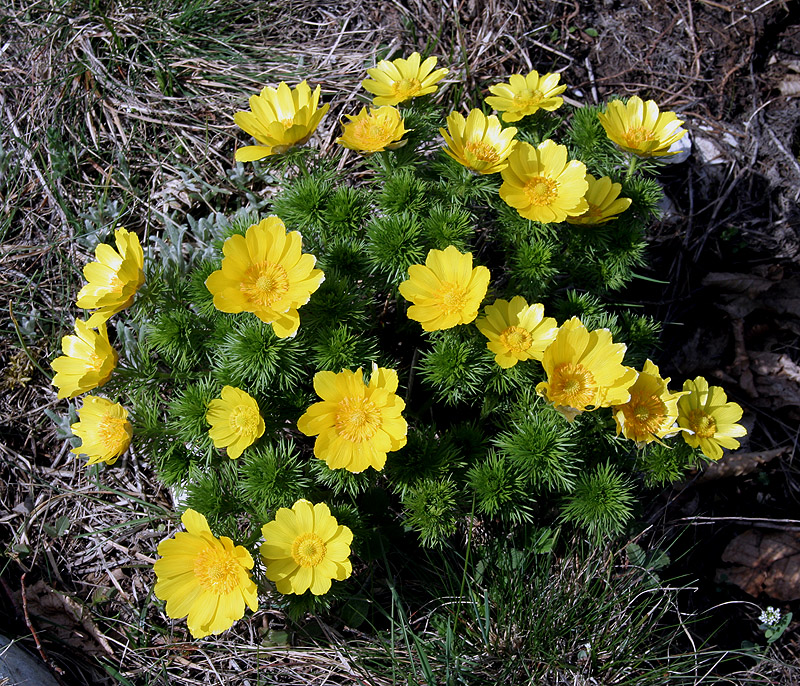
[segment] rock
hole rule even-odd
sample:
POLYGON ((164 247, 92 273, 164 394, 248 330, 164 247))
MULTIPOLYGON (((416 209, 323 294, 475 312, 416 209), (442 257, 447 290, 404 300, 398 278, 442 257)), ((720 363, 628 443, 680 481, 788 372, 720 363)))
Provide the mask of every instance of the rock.
POLYGON ((15 686, 60 686, 40 659, 33 656, 26 651, 17 643, 0 634, 0 683, 8 683, 15 686))

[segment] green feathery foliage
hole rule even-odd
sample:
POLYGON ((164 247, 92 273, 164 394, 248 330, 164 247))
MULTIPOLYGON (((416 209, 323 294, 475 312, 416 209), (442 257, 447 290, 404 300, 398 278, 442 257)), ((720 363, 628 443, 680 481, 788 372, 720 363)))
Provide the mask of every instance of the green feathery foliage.
POLYGON ((433 172, 438 178, 438 188, 440 193, 446 197, 449 197, 454 204, 467 205, 474 203, 487 203, 496 199, 499 191, 500 181, 495 174, 476 174, 450 158, 441 151, 438 158, 432 165, 433 172))
POLYGON ((403 497, 403 505, 406 510, 406 524, 419 535, 421 544, 426 547, 441 547, 448 537, 455 533, 461 512, 458 506, 459 496, 456 484, 447 478, 438 480, 425 479, 410 487, 403 497))
POLYGON ((581 473, 575 485, 574 491, 565 498, 561 516, 562 521, 576 523, 583 527, 592 538, 598 540, 604 537, 621 533, 625 525, 633 515, 633 505, 635 501, 631 482, 607 462, 596 467, 594 471, 581 473))
POLYGON ((418 177, 410 170, 401 170, 387 178, 377 198, 379 206, 385 212, 391 215, 400 215, 407 212, 415 218, 427 213, 430 201, 430 188, 428 182, 418 177))
POLYGON ((344 469, 330 469, 323 459, 313 458, 309 463, 311 473, 315 482, 337 495, 345 494, 354 497, 368 490, 375 482, 376 471, 371 467, 362 472, 354 473, 344 469))
POLYGON ((525 297, 528 302, 535 302, 548 295, 554 286, 555 276, 559 273, 556 264, 556 248, 548 238, 532 238, 528 241, 520 241, 510 251, 509 268, 510 286, 514 292, 525 297))
POLYGON ((638 220, 640 226, 645 222, 652 221, 660 216, 659 205, 664 197, 663 191, 657 180, 645 177, 635 176, 624 182, 621 196, 631 198, 632 202, 631 206, 625 214, 631 212, 631 217, 638 220))
POLYGON ((565 118, 559 113, 540 110, 531 115, 524 117, 520 120, 510 125, 517 129, 517 139, 527 142, 534 146, 538 146, 543 141, 549 139, 562 124, 565 118))
POLYGON ((625 365, 641 369, 644 363, 659 347, 662 324, 649 316, 643 316, 634 314, 628 311, 623 311, 619 319, 620 329, 620 340, 628 344, 624 360, 625 365))
POLYGON ((533 499, 526 489, 526 480, 509 460, 492 450, 484 461, 473 466, 466 474, 466 479, 474 494, 477 511, 490 518, 498 517, 507 522, 518 523, 532 520, 533 514, 531 506, 533 499))
MULTIPOLYGON (((210 448, 211 441, 208 435, 209 424, 206 419, 209 403, 220 393, 216 383, 209 379, 205 378, 196 383, 189 384, 183 388, 176 391, 175 397, 168 403, 168 428, 181 442, 194 445, 202 449, 210 448)), ((154 407, 159 406, 155 402, 154 407)))
POLYGON ((447 209, 441 205, 435 205, 422 219, 422 230, 426 244, 429 248, 443 250, 452 245, 462 252, 467 252, 474 232, 474 220, 468 211, 462 208, 447 209))
POLYGON ((696 450, 683 441, 677 441, 668 445, 660 442, 651 442, 638 452, 636 456, 636 466, 643 474, 645 483, 648 487, 655 488, 662 487, 679 481, 685 478, 687 471, 698 466, 699 463, 696 450))
POLYGON ((424 262, 426 251, 423 244, 422 227, 419 218, 409 211, 397 214, 375 217, 370 223, 367 229, 369 241, 367 252, 373 271, 381 274, 390 283, 399 282, 406 273, 410 265, 424 262))
POLYGON ((187 298, 200 317, 207 319, 214 319, 219 313, 213 302, 213 296, 205 284, 206 281, 211 274, 220 268, 219 262, 213 261, 204 261, 198 265, 196 269, 192 271, 187 292, 187 298))
POLYGON ((310 176, 302 176, 286 186, 282 194, 274 199, 273 212, 282 219, 288 229, 301 232, 306 249, 313 253, 319 250, 321 237, 325 230, 327 219, 327 211, 333 187, 332 180, 320 174, 310 176))
POLYGON ((188 372, 206 358, 205 345, 211 329, 206 322, 190 309, 182 309, 163 310, 156 315, 152 322, 143 327, 142 334, 150 345, 163 359, 168 364, 180 373, 188 372))
POLYGON ((258 394, 274 389, 286 390, 294 388, 304 379, 306 347, 300 337, 280 339, 275 335, 272 326, 249 314, 241 319, 224 338, 214 352, 213 363, 213 375, 223 384, 241 388, 247 387, 258 394))
POLYGON ((461 466, 460 452, 447 436, 441 436, 435 427, 420 425, 409 427, 406 447, 387 455, 386 472, 390 482, 390 486, 402 494, 419 481, 424 479, 436 480, 461 466))
POLYGON ((260 519, 267 522, 273 511, 281 507, 290 507, 299 499, 307 496, 313 484, 304 467, 304 462, 294 444, 287 440, 282 439, 273 444, 261 443, 246 451, 240 460, 240 472, 242 499, 248 504, 248 510, 252 512, 260 519))
POLYGON ((316 341, 311 344, 312 358, 316 369, 338 372, 344 369, 367 368, 369 363, 377 359, 378 351, 378 344, 376 340, 356 331, 347 325, 340 324, 316 330, 318 335, 312 340, 316 341))
POLYGON ((463 334, 459 331, 443 331, 431 336, 431 348, 420 356, 418 368, 425 383, 438 399, 449 405, 454 405, 476 398, 483 390, 494 363, 485 346, 485 342, 479 333, 470 331, 471 335, 463 334))
POLYGON ((326 209, 322 217, 322 237, 326 244, 331 240, 345 238, 355 239, 360 237, 372 213, 370 199, 367 193, 362 190, 346 186, 340 186, 333 191, 328 199, 326 209))
POLYGON ((253 528, 259 527, 256 523, 248 524, 245 536, 240 529, 240 517, 247 508, 242 496, 242 487, 235 461, 225 457, 214 466, 201 469, 198 465, 192 465, 189 470, 189 476, 185 485, 187 507, 204 514, 213 530, 234 540, 251 537, 253 528))
POLYGON ((355 282, 367 276, 370 269, 370 265, 366 251, 366 245, 363 241, 346 238, 333 238, 326 247, 326 252, 320 255, 317 267, 326 274, 326 283, 334 279, 345 279, 351 282, 355 282))
POLYGON ((567 424, 559 413, 540 406, 540 410, 527 417, 519 417, 508 430, 498 435, 493 441, 499 453, 514 470, 540 491, 546 489, 553 492, 571 491, 574 487, 576 474, 581 470, 581 461, 575 457, 576 433, 573 425, 567 424))
POLYGON ((604 107, 594 106, 586 106, 573 110, 571 124, 566 133, 567 144, 571 152, 587 165, 588 171, 597 177, 606 176, 614 177, 623 158, 622 154, 616 149, 606 134, 597 116, 598 112, 603 111, 604 107))
POLYGON ((368 324, 371 318, 370 303, 359 290, 352 287, 352 279, 339 278, 335 275, 326 279, 315 293, 312 301, 302 308, 301 315, 302 328, 310 330, 325 329, 333 328, 337 325, 346 326, 356 330, 363 330, 368 324))

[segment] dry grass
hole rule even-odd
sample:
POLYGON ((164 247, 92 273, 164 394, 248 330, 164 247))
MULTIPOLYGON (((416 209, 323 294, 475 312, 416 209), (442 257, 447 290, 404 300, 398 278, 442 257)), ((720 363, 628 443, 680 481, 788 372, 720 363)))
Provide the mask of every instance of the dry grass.
MULTIPOLYGON (((583 90, 567 94, 574 100, 598 98, 610 91, 666 93, 670 103, 699 112, 715 123, 730 82, 748 67, 734 60, 713 98, 703 98, 708 85, 706 44, 696 3, 672 1, 644 62, 641 45, 621 40, 617 15, 597 15, 587 2, 498 0, 433 3, 413 0, 366 6, 354 0, 336 4, 300 0, 286 3, 161 0, 137 3, 7 0, 0 11, 0 310, 10 313, 0 329, 0 388, 0 531, 9 556, 3 570, 4 614, 20 633, 37 631, 45 655, 59 665, 66 682, 101 683, 100 664, 110 665, 108 683, 232 684, 279 683, 381 683, 359 672, 335 642, 323 648, 269 648, 262 645, 267 631, 286 624, 281 615, 264 609, 220 639, 190 643, 183 623, 170 621, 152 601, 152 559, 158 541, 172 532, 173 501, 134 452, 99 478, 70 457, 67 444, 44 411, 65 409, 49 385, 47 367, 75 313, 72 303, 81 281, 80 271, 98 234, 104 237, 119 223, 145 236, 159 234, 165 224, 215 211, 230 212, 243 205, 242 184, 231 171, 234 147, 245 139, 232 122, 232 112, 246 107, 246 96, 280 80, 318 82, 333 109, 318 132, 317 145, 328 150, 338 134, 337 120, 363 103, 358 84, 379 55, 430 48, 452 71, 447 81, 459 102, 477 97, 492 77, 532 69, 565 71, 565 81, 583 90), (687 33, 680 50, 652 52, 675 31, 687 33), (613 77, 610 65, 626 60, 638 66, 613 77), (52 615, 43 605, 47 596, 62 598, 52 615), (584 30, 599 29, 596 40, 584 30)), ((779 11, 776 5, 736 2, 727 9, 742 35, 779 11)), ((699 253, 706 246, 698 218, 688 244, 699 253)), ((268 194, 270 178, 249 173, 245 182, 268 194)), ((729 178, 729 194, 750 170, 740 164, 729 178)), ((703 2, 701 12, 726 12, 722 3, 703 2)), ((761 126, 767 114, 756 111, 748 121, 761 126)), ((787 147, 785 132, 779 131, 777 146, 787 147)))

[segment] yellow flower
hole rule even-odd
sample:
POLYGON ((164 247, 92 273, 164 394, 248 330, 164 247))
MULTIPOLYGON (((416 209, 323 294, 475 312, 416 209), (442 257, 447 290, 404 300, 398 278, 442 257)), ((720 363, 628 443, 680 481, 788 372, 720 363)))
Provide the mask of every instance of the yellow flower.
POLYGON ((554 341, 544 352, 542 364, 547 376, 547 381, 538 384, 536 390, 571 422, 581 411, 624 404, 630 399, 629 388, 636 379, 636 371, 621 364, 627 347, 623 343, 613 344, 611 333, 606 328, 589 332, 578 318, 574 317, 561 326, 554 341))
POLYGON ((370 467, 380 471, 385 464, 387 453, 398 450, 406 444, 407 424, 401 413, 405 407, 404 401, 396 395, 399 380, 396 371, 374 366, 369 385, 364 385, 362 369, 352 372, 346 369, 337 374, 329 371, 316 372, 313 383, 316 393, 323 401, 311 405, 298 421, 298 429, 307 436, 318 436, 315 442, 314 454, 325 461, 330 469, 345 469, 356 474, 370 467))
POLYGON ((74 435, 82 439, 81 446, 70 451, 76 455, 86 455, 89 459, 87 465, 103 462, 113 464, 129 447, 133 433, 131 424, 127 419, 128 413, 123 407, 104 398, 93 396, 85 396, 82 408, 78 410, 79 422, 70 425, 74 435))
POLYGON ((686 132, 680 128, 683 123, 673 111, 660 112, 654 100, 644 102, 637 96, 632 96, 626 104, 619 100, 614 100, 608 103, 605 113, 598 113, 598 117, 609 138, 623 150, 641 157, 662 156, 674 154, 668 150, 671 145, 681 139, 686 132))
POLYGON ((446 329, 473 321, 477 316, 480 304, 486 294, 490 277, 489 270, 484 266, 472 267, 472 253, 461 254, 452 244, 443 251, 434 249, 429 251, 425 265, 410 265, 408 272, 410 278, 399 285, 399 292, 407 300, 414 303, 408 310, 408 318, 421 323, 425 331, 446 329))
POLYGON ((71 398, 100 386, 108 381, 118 361, 118 355, 109 342, 105 324, 100 324, 97 332, 81 320, 75 320, 75 335, 62 336, 62 350, 64 354, 53 361, 50 366, 57 372, 51 382, 58 388, 58 398, 71 398))
POLYGON ((160 542, 157 552, 162 558, 155 562, 154 569, 157 579, 154 589, 155 596, 166 601, 166 614, 173 619, 187 618, 188 629, 196 639, 223 632, 244 615, 245 603, 255 612, 258 608, 257 589, 249 574, 254 564, 251 554, 242 546, 235 546, 230 538, 223 536, 218 538, 213 535, 204 516, 191 509, 186 509, 181 518, 187 532, 177 532, 174 537, 160 542))
POLYGON ((206 416, 206 420, 211 426, 209 434, 216 448, 225 448, 229 458, 234 459, 240 457, 243 451, 264 434, 265 424, 256 401, 246 392, 234 387, 226 385, 222 388, 221 399, 214 399, 210 401, 206 416))
POLYGON ((338 524, 325 503, 315 505, 301 498, 291 509, 281 508, 277 511, 275 520, 262 526, 262 531, 265 541, 259 549, 266 566, 266 577, 275 583, 278 591, 283 594, 304 594, 309 588, 314 595, 322 595, 329 591, 333 579, 340 581, 349 577, 353 570, 349 558, 353 535, 349 528, 338 524))
POLYGON ((648 359, 633 384, 629 387, 630 397, 627 403, 613 406, 614 417, 617 425, 617 436, 621 433, 627 438, 636 442, 640 447, 648 443, 676 433, 680 430, 676 423, 678 415, 678 400, 686 392, 670 392, 667 387, 670 380, 661 378, 659 368, 648 359))
POLYGON ((318 85, 313 93, 305 80, 292 90, 284 81, 280 83, 277 89, 267 86, 258 94, 250 97, 251 112, 240 111, 235 113, 234 120, 237 125, 257 140, 260 145, 246 146, 236 150, 235 159, 243 162, 259 160, 270 155, 284 153, 293 146, 305 143, 316 129, 329 108, 329 103, 318 108, 321 89, 318 85))
POLYGON ((737 423, 741 418, 744 411, 736 402, 727 402, 727 397, 723 389, 715 386, 709 387, 707 380, 701 376, 692 380, 685 380, 683 390, 688 393, 678 400, 678 425, 686 430, 683 434, 684 439, 691 447, 699 447, 705 456, 716 461, 722 457, 722 448, 735 449, 741 444, 735 439, 746 435, 747 431, 744 426, 737 423))
POLYGON ((485 174, 495 173, 507 167, 507 159, 518 143, 514 138, 518 130, 513 127, 503 128, 495 115, 485 116, 479 109, 472 109, 466 120, 459 112, 452 112, 447 119, 448 130, 439 129, 447 144, 443 151, 459 163, 472 170, 485 174))
POLYGON ((536 147, 522 141, 508 158, 508 166, 501 171, 503 182, 499 192, 502 199, 509 205, 515 208, 522 217, 544 223, 561 222, 568 216, 581 215, 589 208, 584 196, 588 188, 585 164, 576 160, 567 161, 567 148, 548 139, 536 147))
POLYGON ((597 179, 587 172, 585 177, 588 184, 588 189, 584 197, 588 204, 588 210, 579 216, 569 216, 565 219, 568 223, 580 225, 598 225, 616 219, 618 215, 628 209, 632 202, 631 198, 618 198, 622 186, 618 183, 613 183, 609 177, 604 177, 597 179))
POLYGON ((348 149, 369 153, 400 147, 406 143, 400 140, 408 132, 404 127, 404 121, 400 113, 395 107, 385 106, 376 109, 371 109, 367 114, 367 108, 363 107, 357 116, 346 115, 350 121, 343 125, 343 135, 335 141, 348 149))
POLYGON ((108 244, 99 244, 94 251, 97 261, 91 262, 84 266, 83 272, 88 282, 80 291, 76 303, 78 307, 96 310, 87 321, 88 326, 96 327, 131 304, 138 289, 144 282, 143 261, 143 251, 137 235, 124 229, 117 229, 115 233, 116 251, 108 244))
POLYGON ((493 95, 486 98, 486 103, 502 114, 502 119, 506 122, 515 122, 526 116, 534 113, 540 109, 552 112, 563 104, 563 99, 558 96, 566 90, 566 85, 558 85, 560 74, 556 73, 548 73, 540 76, 535 69, 526 76, 519 74, 511 75, 508 83, 503 83, 490 86, 489 90, 493 95))
POLYGON ((531 359, 541 360, 545 349, 555 339, 558 329, 555 318, 544 317, 544 305, 538 304, 528 305, 522 296, 514 296, 510 302, 500 298, 485 308, 485 317, 478 320, 476 324, 481 333, 489 339, 486 347, 495 354, 495 361, 503 368, 510 368, 519 361, 531 359))
POLYGON ((368 75, 373 78, 364 80, 361 85, 369 92, 376 96, 373 100, 373 104, 377 106, 387 105, 394 106, 415 97, 432 93, 438 89, 436 85, 449 71, 444 68, 433 71, 437 61, 437 57, 433 56, 427 58, 424 62, 420 63, 421 58, 419 52, 413 52, 407 59, 399 58, 392 61, 381 60, 376 67, 367 70, 368 75))
POLYGON ((228 313, 250 312, 266 323, 271 323, 278 338, 293 337, 299 326, 299 316, 297 309, 306 303, 324 280, 323 271, 314 268, 317 259, 311 254, 302 254, 302 236, 296 231, 286 233, 284 223, 276 216, 271 216, 248 228, 245 236, 233 235, 224 242, 221 269, 212 273, 205 282, 212 295, 215 308, 228 313))

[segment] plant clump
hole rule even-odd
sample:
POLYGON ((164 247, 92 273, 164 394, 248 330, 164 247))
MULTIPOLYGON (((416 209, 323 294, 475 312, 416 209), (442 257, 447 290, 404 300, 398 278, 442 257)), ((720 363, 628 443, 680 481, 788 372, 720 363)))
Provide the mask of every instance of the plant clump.
POLYGON ((258 143, 238 148, 235 159, 283 166, 286 184, 267 212, 243 211, 217 226, 216 254, 195 260, 179 252, 156 262, 127 231, 116 238, 126 258, 100 246, 78 304, 97 309, 88 322, 78 319, 53 365, 60 398, 85 396, 75 452, 112 465, 130 444, 186 502, 185 531, 160 544, 156 596, 166 601, 169 617, 186 617, 194 637, 222 632, 271 591, 297 612, 324 606, 318 598, 343 586, 355 592, 371 571, 353 560, 377 558, 376 549, 414 557, 421 549, 438 549, 479 528, 525 539, 533 526, 543 541, 568 528, 598 542, 626 532, 647 489, 676 480, 702 459, 717 459, 743 435, 740 408, 699 376, 674 392, 652 361, 659 323, 616 304, 612 295, 635 278, 634 269, 644 262, 647 232, 662 197, 655 177, 681 122, 636 99, 577 109, 564 105, 558 75, 530 73, 490 87, 486 105, 503 113, 443 111, 430 96, 448 71, 417 54, 379 63, 362 85, 377 97, 344 124, 339 142, 356 161, 345 165, 303 148, 329 108, 307 84, 266 86, 234 120, 258 143), (117 320, 109 338, 105 319, 117 320))

